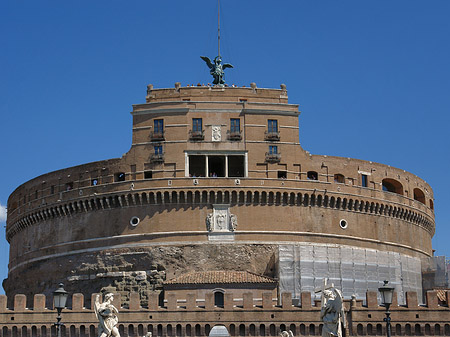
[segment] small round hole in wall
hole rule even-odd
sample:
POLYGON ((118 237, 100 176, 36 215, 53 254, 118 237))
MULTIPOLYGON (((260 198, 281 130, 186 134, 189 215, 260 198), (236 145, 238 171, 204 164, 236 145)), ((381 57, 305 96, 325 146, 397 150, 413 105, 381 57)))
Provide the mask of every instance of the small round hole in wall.
POLYGON ((133 216, 130 220, 130 225, 134 227, 138 225, 140 222, 140 221, 139 217, 135 216, 133 216))
POLYGON ((339 224, 342 229, 346 229, 348 226, 348 224, 346 220, 345 219, 341 219, 339 224))

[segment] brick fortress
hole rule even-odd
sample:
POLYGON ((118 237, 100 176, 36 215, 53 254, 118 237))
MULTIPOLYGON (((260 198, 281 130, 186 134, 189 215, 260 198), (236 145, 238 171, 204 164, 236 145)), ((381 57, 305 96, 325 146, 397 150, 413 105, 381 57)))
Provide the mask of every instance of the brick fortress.
MULTIPOLYGON (((0 322, 8 325, 3 335, 12 329, 32 334, 33 326, 24 317, 36 319, 33 331, 43 336, 41 325, 50 328, 51 293, 61 280, 74 296, 70 313, 65 315, 68 336, 95 335, 95 317, 89 308, 92 294, 101 290, 120 293, 118 300, 124 307, 120 315, 122 335, 136 336, 150 331, 159 335, 204 335, 216 322, 226 324, 235 335, 275 335, 284 327, 291 327, 299 334, 318 334, 320 328, 318 298, 314 291, 327 278, 342 290, 349 312, 349 334, 381 334, 383 311, 378 305, 375 291, 385 278, 396 287, 398 307, 393 309, 393 322, 399 322, 397 333, 450 334, 448 306, 438 306, 437 293, 423 288, 423 272, 429 268, 432 255, 431 239, 435 230, 432 189, 424 180, 403 170, 377 163, 347 158, 312 155, 299 145, 298 105, 289 104, 285 85, 278 89, 260 89, 253 82, 250 87, 182 87, 178 82, 174 88, 158 89, 148 86, 146 103, 133 106, 133 136, 131 149, 120 158, 86 164, 42 175, 18 187, 9 197, 6 235, 10 245, 9 275, 3 284, 8 297, 0 297, 0 322), (216 271, 218 276, 207 285, 204 274, 216 271)), ((444 292, 439 303, 448 305, 448 293, 444 292)))

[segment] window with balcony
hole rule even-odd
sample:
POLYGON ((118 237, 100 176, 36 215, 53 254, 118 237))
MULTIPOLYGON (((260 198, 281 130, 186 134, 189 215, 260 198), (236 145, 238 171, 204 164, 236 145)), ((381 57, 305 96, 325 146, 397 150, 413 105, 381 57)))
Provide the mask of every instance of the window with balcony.
POLYGON ((278 129, 278 121, 276 120, 269 119, 268 122, 268 128, 265 134, 265 139, 271 141, 277 141, 281 138, 280 137, 278 129))
POLYGON ((203 140, 204 138, 204 133, 202 123, 202 118, 193 118, 192 121, 192 129, 190 132, 190 139, 195 141, 196 140, 203 140))
POLYGON ((266 154, 266 161, 269 162, 279 162, 280 160, 280 154, 278 151, 278 146, 274 145, 270 145, 269 147, 269 151, 266 154))
POLYGON ((241 119, 230 119, 230 129, 228 133, 228 136, 229 140, 241 140, 240 120, 241 119))
POLYGON ((157 141, 164 140, 164 123, 163 119, 155 119, 154 122, 154 128, 152 132, 151 133, 151 138, 152 140, 157 141))
POLYGON ((151 158, 151 161, 154 162, 160 162, 164 161, 163 146, 161 145, 155 145, 154 148, 154 153, 151 158))

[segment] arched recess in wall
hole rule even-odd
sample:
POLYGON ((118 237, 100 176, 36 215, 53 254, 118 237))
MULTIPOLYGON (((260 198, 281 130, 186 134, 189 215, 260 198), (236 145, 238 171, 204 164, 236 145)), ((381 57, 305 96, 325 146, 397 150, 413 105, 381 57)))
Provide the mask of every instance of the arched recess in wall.
POLYGON ((382 180, 382 187, 383 191, 386 191, 398 194, 403 195, 403 187, 401 183, 396 180, 388 178, 382 180))
POLYGON ((315 171, 308 171, 307 174, 307 179, 310 180, 318 180, 318 173, 315 171))
POLYGON ((424 193, 421 189, 417 188, 415 188, 413 192, 414 196, 414 199, 424 204, 425 204, 425 197, 424 193))
POLYGON ((213 290, 214 296, 214 305, 217 307, 223 308, 224 306, 224 290, 222 289, 215 289, 213 290))

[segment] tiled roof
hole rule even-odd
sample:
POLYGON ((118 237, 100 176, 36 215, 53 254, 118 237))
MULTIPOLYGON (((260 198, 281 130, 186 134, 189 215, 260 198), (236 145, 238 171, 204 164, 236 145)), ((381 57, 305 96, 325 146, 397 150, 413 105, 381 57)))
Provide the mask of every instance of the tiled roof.
POLYGON ((276 280, 265 276, 259 275, 246 271, 206 271, 204 272, 194 272, 181 275, 175 278, 164 282, 166 284, 226 284, 249 283, 255 283, 276 284, 277 282, 276 280))

